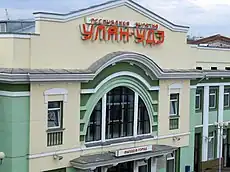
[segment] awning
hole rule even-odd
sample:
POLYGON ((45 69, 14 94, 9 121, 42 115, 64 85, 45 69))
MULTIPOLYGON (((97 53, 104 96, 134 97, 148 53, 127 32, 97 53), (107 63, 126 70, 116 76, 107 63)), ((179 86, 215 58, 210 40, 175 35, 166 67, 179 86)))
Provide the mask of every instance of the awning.
POLYGON ((85 170, 94 169, 97 167, 113 166, 124 162, 137 160, 144 159, 148 159, 152 157, 157 157, 165 155, 171 153, 177 149, 178 148, 174 147, 163 145, 150 145, 154 148, 150 151, 144 152, 143 153, 139 153, 128 155, 120 156, 116 156, 116 152, 107 152, 99 154, 87 155, 81 156, 78 158, 71 160, 70 163, 73 167, 78 169, 85 170))

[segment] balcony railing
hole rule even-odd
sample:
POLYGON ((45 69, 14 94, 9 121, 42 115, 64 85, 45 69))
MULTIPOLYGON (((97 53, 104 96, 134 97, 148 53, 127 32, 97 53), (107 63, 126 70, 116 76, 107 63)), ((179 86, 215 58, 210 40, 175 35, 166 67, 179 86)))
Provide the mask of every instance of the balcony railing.
POLYGON ((53 130, 54 131, 50 130, 50 132, 48 129, 47 134, 47 146, 51 146, 62 145, 63 143, 63 130, 55 130, 57 131, 53 130))

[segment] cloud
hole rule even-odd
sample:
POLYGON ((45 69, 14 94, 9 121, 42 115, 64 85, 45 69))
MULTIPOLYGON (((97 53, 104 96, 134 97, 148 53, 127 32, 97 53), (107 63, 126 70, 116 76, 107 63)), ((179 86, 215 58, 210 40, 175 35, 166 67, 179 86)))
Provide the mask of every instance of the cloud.
MULTIPOLYGON (((230 24, 229 20, 230 14, 230 0, 134 0, 137 2, 156 13, 169 20, 176 24, 180 24, 189 25, 191 28, 190 32, 191 32, 195 35, 209 35, 219 33, 226 35, 230 35, 230 24)), ((82 1, 74 0, 38 0, 2 0, 0 7, 0 19, 6 19, 5 14, 5 8, 8 8, 9 15, 12 19, 19 18, 29 18, 33 17, 32 13, 36 11, 66 12, 72 11, 99 3, 105 2, 105 0, 86 0, 82 1)))

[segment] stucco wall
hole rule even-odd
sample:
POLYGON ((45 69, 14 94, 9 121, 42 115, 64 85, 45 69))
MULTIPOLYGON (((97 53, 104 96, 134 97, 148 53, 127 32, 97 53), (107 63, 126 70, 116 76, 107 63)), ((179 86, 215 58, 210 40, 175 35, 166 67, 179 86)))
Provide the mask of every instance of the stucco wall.
MULTIPOLYGON (((80 126, 79 128, 80 120, 80 83, 48 83, 40 84, 34 83, 31 84, 30 111, 30 154, 34 154, 44 152, 55 151, 60 149, 64 149, 78 147, 80 143, 79 138, 80 126), (64 102, 63 109, 64 120, 63 121, 63 126, 65 129, 63 134, 64 136, 63 141, 64 139, 64 144, 59 146, 47 147, 46 144, 47 132, 46 134, 47 126, 47 105, 45 102, 44 91, 52 88, 64 88, 68 90, 67 101, 68 102, 64 102)), ((57 100, 62 100, 63 96, 61 95, 53 95, 48 97, 48 101, 57 100)))

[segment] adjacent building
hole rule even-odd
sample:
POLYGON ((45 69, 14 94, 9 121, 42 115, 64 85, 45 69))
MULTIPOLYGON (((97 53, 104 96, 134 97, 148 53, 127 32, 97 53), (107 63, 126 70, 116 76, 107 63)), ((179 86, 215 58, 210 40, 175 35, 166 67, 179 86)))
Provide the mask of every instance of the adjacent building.
MULTIPOLYGON (((0 98, 0 152, 4 152, 6 156, 0 163, 0 171, 9 172, 78 172, 83 171, 106 172, 184 172, 199 171, 201 163, 224 156, 224 166, 229 166, 229 132, 228 127, 230 103, 230 72, 229 49, 187 44, 187 33, 190 27, 174 24, 131 0, 119 0, 108 2, 65 14, 38 12, 34 13, 35 21, 27 21, 25 26, 9 31, 6 24, 10 21, 0 23, 3 29, 0 35, 0 98)), ((16 28, 17 21, 13 21, 11 26, 16 28)))

